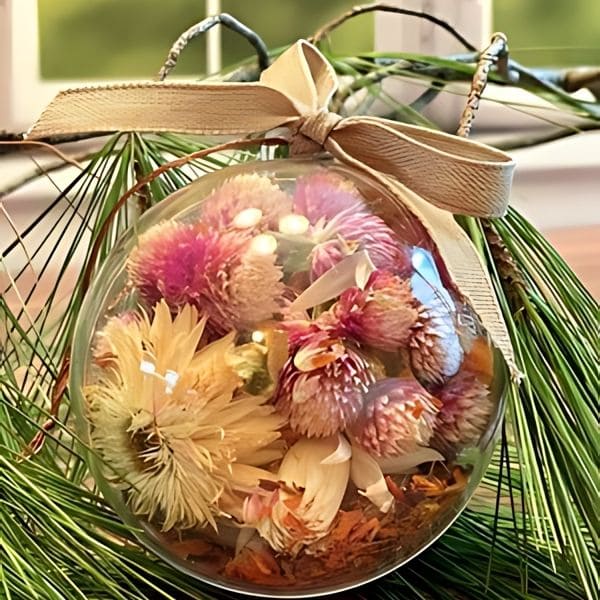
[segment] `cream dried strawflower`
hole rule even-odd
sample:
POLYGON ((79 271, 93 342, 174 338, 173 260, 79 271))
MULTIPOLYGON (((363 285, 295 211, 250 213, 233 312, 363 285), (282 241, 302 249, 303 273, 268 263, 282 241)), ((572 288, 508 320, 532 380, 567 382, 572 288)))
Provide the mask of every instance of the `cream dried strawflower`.
POLYGON ((107 475, 126 489, 133 512, 161 521, 164 531, 176 526, 183 528, 209 523, 216 528, 216 517, 223 514, 218 502, 224 493, 257 484, 264 471, 258 468, 280 457, 281 453, 272 443, 280 437, 278 430, 283 422, 263 396, 251 396, 240 391, 243 381, 224 359, 233 346, 233 335, 229 335, 197 351, 206 321, 198 318, 196 309, 187 305, 173 318, 166 303, 162 301, 156 305, 152 321, 147 315, 123 328, 110 328, 104 338, 114 357, 109 368, 101 371, 96 383, 84 389, 92 431, 93 445, 107 464, 107 475))

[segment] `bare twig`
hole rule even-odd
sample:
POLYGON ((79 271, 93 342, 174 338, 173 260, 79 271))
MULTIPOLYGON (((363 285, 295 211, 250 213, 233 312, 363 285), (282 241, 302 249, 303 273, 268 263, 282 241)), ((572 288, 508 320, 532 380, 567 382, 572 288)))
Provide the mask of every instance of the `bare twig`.
POLYGON ((180 54, 193 39, 203 34, 215 26, 220 24, 234 31, 242 36, 255 48, 258 60, 259 71, 266 69, 269 65, 269 59, 268 50, 262 38, 255 32, 227 13, 222 13, 218 15, 211 16, 192 26, 180 36, 172 46, 166 59, 158 74, 157 79, 162 82, 176 65, 178 61, 180 54))
POLYGON ((466 105, 461 117, 457 135, 461 137, 468 137, 471 129, 475 114, 479 106, 480 100, 488 81, 488 76, 491 68, 502 59, 504 71, 507 66, 508 49, 506 36, 502 33, 495 33, 492 37, 490 45, 481 53, 473 78, 466 105))
POLYGON ((334 30, 347 21, 359 15, 376 11, 393 13, 420 18, 431 22, 447 31, 467 49, 474 52, 478 49, 472 44, 453 27, 445 21, 425 12, 401 8, 397 6, 383 3, 374 3, 370 4, 356 6, 349 10, 345 13, 327 23, 315 32, 315 34, 308 40, 317 45, 334 30))
POLYGON ((34 146, 45 149, 55 154, 65 162, 74 166, 83 171, 84 167, 75 159, 65 154, 59 149, 57 147, 42 141, 18 140, 14 141, 0 141, 0 146, 13 146, 17 147, 21 146, 25 147, 30 146, 28 147, 34 146))

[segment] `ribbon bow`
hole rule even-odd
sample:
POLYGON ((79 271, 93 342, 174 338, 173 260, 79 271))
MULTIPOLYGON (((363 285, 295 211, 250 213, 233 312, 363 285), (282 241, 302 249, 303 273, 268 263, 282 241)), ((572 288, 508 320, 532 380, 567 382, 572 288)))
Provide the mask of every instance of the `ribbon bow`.
POLYGON ((295 134, 292 140, 292 153, 307 154, 321 147, 343 162, 355 165, 359 163, 391 176, 436 206, 454 213, 483 217, 502 216, 506 210, 514 163, 506 154, 479 143, 443 133, 379 118, 362 116, 342 118, 326 109, 337 86, 336 73, 321 53, 307 41, 298 41, 261 74, 260 83, 142 83, 71 89, 60 93, 50 104, 28 134, 29 140, 64 134, 124 131, 154 132, 171 131, 210 135, 251 134, 287 125, 295 134))
POLYGON ((361 116, 343 118, 326 109, 337 87, 337 79, 333 68, 314 46, 302 40, 294 44, 263 72, 258 83, 135 83, 69 89, 58 94, 28 133, 29 140, 71 134, 123 131, 152 132, 166 131, 210 135, 250 134, 269 131, 283 126, 291 129, 291 154, 309 154, 324 149, 340 161, 367 172, 389 187, 421 222, 437 245, 455 285, 475 310, 516 375, 511 345, 488 275, 470 241, 454 221, 451 213, 485 217, 501 216, 506 212, 514 163, 506 154, 482 144, 447 134, 375 117, 361 116), (394 177, 394 183, 381 174, 394 177))

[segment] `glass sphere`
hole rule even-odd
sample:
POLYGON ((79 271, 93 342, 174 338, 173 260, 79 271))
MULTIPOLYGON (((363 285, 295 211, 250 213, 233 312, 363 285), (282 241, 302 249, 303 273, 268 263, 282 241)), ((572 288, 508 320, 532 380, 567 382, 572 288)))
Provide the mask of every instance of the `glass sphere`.
POLYGON ((80 434, 90 447, 89 464, 100 489, 124 521, 135 527, 143 544, 188 574, 225 589, 259 595, 295 597, 332 593, 365 583, 404 564, 439 537, 461 512, 480 480, 488 462, 501 417, 504 365, 472 310, 462 301, 424 228, 387 189, 357 172, 332 161, 278 160, 231 167, 203 177, 148 211, 114 247, 84 302, 76 330, 70 382, 80 434))

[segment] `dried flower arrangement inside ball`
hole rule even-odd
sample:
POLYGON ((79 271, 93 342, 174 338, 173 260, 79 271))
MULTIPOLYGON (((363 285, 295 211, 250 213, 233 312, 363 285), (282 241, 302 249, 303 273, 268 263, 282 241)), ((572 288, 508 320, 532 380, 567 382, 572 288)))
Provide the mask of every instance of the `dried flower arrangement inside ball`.
POLYGON ((104 493, 127 522, 143 525, 143 541, 173 563, 203 579, 232 590, 261 594, 310 595, 348 588, 390 571, 423 550, 451 524, 471 495, 484 471, 501 410, 502 367, 475 315, 456 293, 425 229, 384 188, 351 170, 329 162, 275 161, 232 168, 204 177, 147 213, 114 250, 87 299, 77 328, 71 388, 79 402, 79 424, 91 447, 93 471, 104 493))

